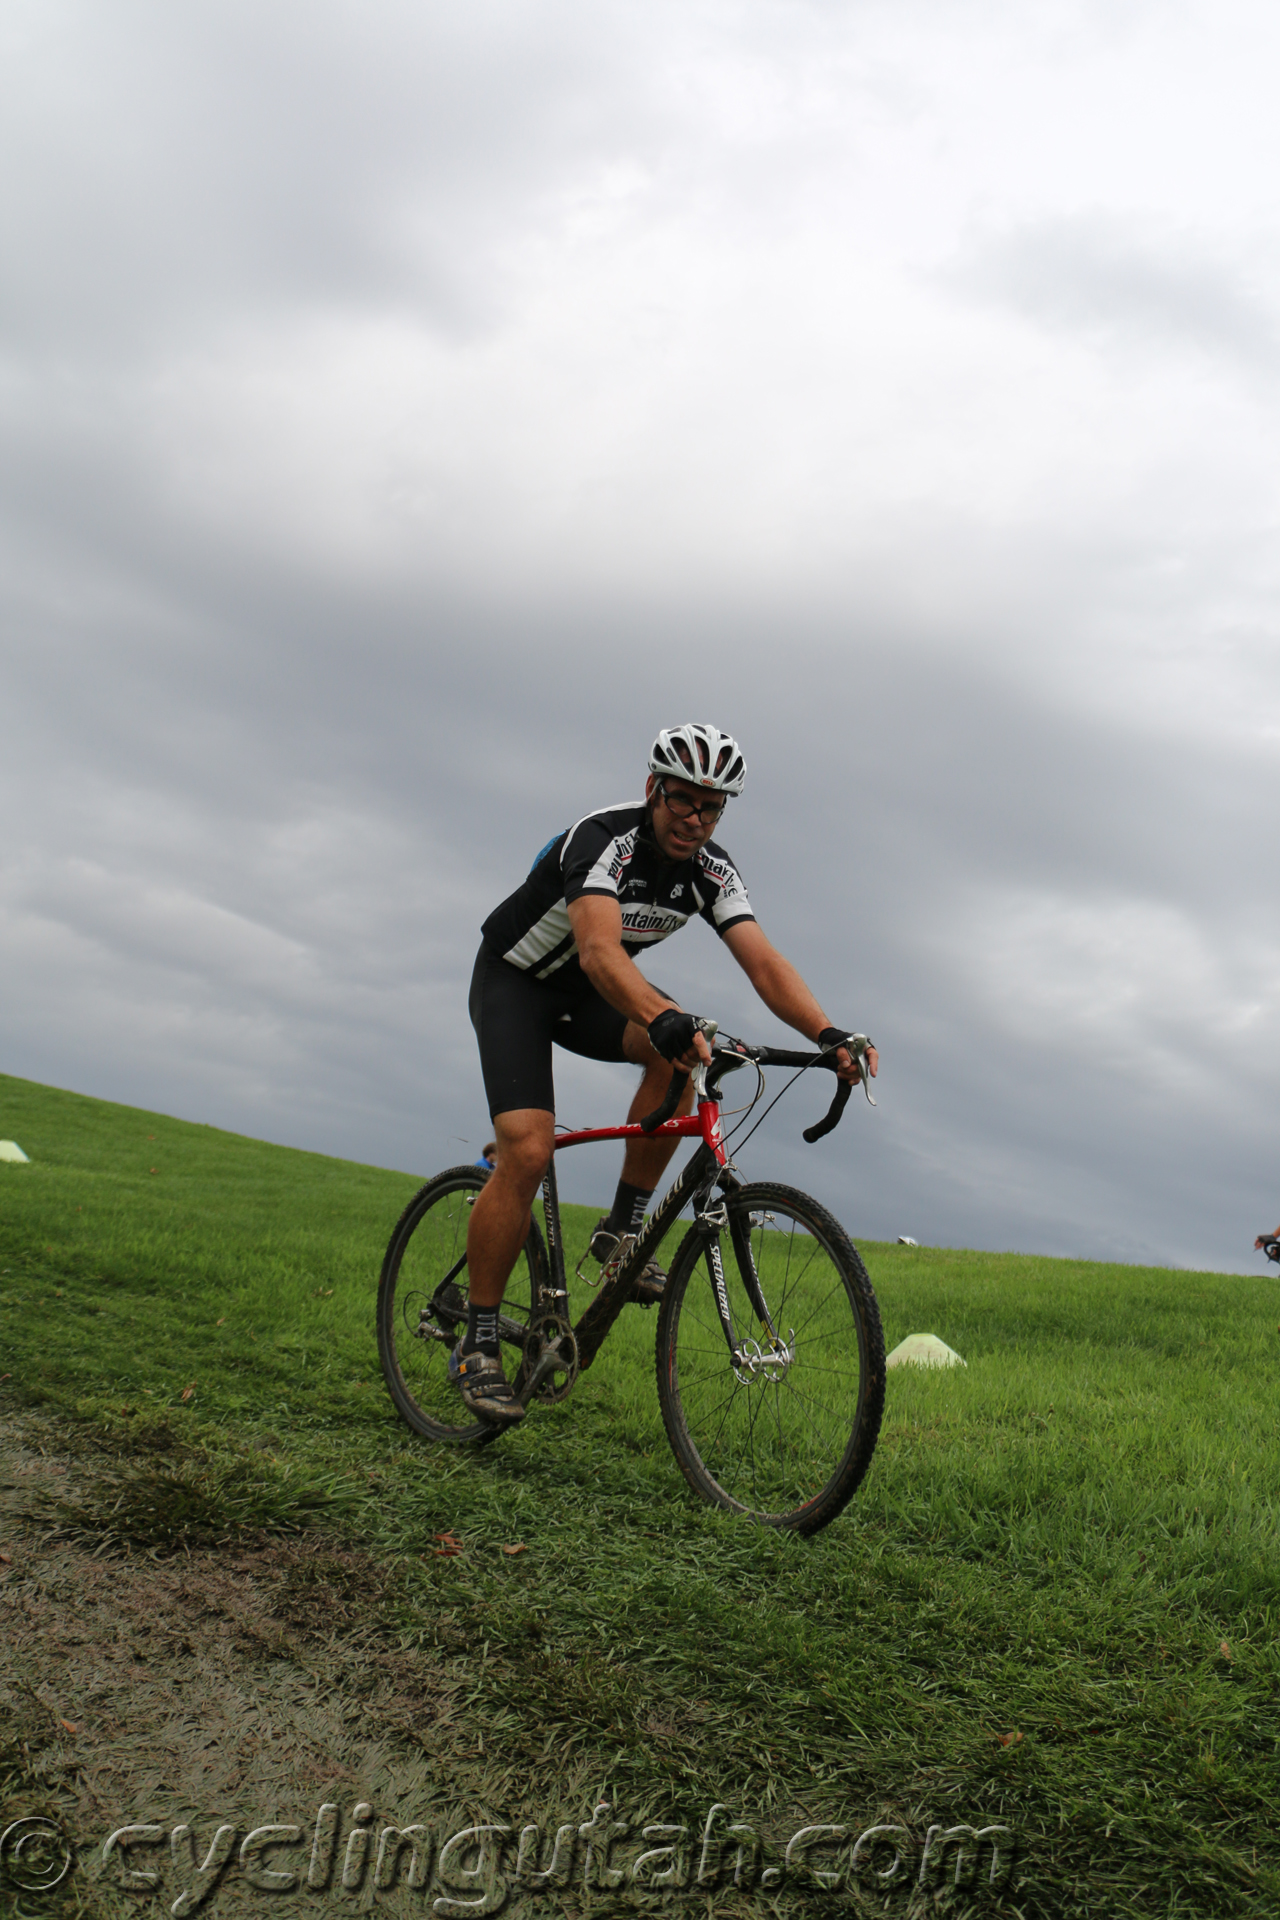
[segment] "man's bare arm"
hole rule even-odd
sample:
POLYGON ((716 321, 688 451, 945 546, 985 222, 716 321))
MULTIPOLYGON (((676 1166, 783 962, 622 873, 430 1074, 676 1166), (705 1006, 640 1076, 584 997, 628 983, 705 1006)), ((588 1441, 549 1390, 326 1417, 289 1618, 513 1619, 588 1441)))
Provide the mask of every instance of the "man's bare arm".
MULTIPOLYGON (((578 949, 581 965, 588 978, 609 1004, 646 1029, 656 1016, 677 1003, 650 984, 621 945, 622 920, 619 902, 609 895, 585 895, 568 904, 567 910, 578 949)), ((703 1034, 697 1033, 691 1050, 675 1063, 687 1071, 700 1059, 710 1061, 710 1052, 703 1034)))
MULTIPOLYGON (((816 1044, 823 1030, 835 1024, 828 1017, 793 964, 773 946, 757 923, 745 920, 726 929, 724 942, 769 1010, 816 1044)), ((840 1079, 856 1082, 861 1076, 846 1048, 837 1053, 840 1079)), ((878 1070, 878 1053, 871 1047, 866 1058, 873 1078, 878 1070)))

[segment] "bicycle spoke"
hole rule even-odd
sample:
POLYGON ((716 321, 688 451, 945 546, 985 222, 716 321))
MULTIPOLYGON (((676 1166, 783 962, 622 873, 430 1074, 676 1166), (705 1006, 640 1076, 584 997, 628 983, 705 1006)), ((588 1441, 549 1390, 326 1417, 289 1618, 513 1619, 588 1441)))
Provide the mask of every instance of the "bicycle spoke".
POLYGON ((779 1391, 785 1388, 789 1390, 789 1398, 795 1402, 801 1414, 809 1423, 815 1436, 821 1444, 827 1438, 819 1428, 808 1408, 805 1396, 789 1386, 784 1380, 781 1384, 779 1391))
MULTIPOLYGON (((467 1316, 466 1240, 471 1206, 485 1182, 477 1168, 452 1168, 422 1188, 401 1216, 384 1260, 378 1299, 379 1354, 388 1389, 401 1416, 420 1434, 437 1441, 488 1444, 499 1429, 470 1415, 448 1378, 448 1356, 467 1316)), ((512 1276, 498 1326, 505 1347, 522 1349, 537 1277, 545 1271, 545 1255, 535 1226, 512 1276)))
MULTIPOLYGON (((793 1250, 792 1246, 795 1236, 789 1236, 788 1253, 788 1267, 784 1282, 783 1297, 779 1302, 777 1311, 779 1315, 784 1314, 791 1289, 788 1283, 791 1279, 790 1270, 791 1255, 793 1250)), ((810 1255, 805 1267, 794 1278, 794 1287, 797 1292, 816 1255, 816 1251, 810 1255)), ((833 1291, 839 1283, 837 1278, 833 1283, 833 1291)), ((818 1311, 821 1303, 812 1310, 818 1311)))
POLYGON ((833 1284, 828 1294, 820 1301, 816 1302, 807 1316, 794 1326, 793 1331, 798 1339, 803 1335, 819 1314, 829 1309, 834 1309, 843 1303, 843 1290, 833 1284))
POLYGON ((752 1489, 757 1505, 759 1502, 759 1490, 757 1481, 755 1447, 755 1430, 763 1401, 757 1394, 755 1401, 749 1412, 747 1441, 750 1452, 752 1489))
POLYGON ((754 1429, 758 1408, 748 1399, 747 1428, 743 1450, 739 1450, 738 1458, 733 1478, 725 1488, 726 1492, 732 1493, 742 1466, 744 1456, 750 1460, 753 1493, 757 1493, 754 1452, 754 1429))
POLYGON ((704 1418, 713 1418, 719 1406, 725 1409, 719 1426, 711 1437, 711 1444, 713 1448, 720 1436, 729 1413, 742 1389, 737 1381, 733 1380, 729 1389, 721 1400, 705 1410, 704 1418))
POLYGON ((855 1252, 818 1204, 783 1187, 737 1189, 726 1201, 746 1215, 732 1242, 743 1258, 732 1257, 724 1269, 731 1325, 756 1330, 750 1337, 735 1331, 737 1359, 727 1352, 709 1278, 708 1236, 693 1228, 673 1264, 659 1356, 659 1389, 668 1432, 686 1476, 704 1497, 777 1524, 813 1531, 840 1510, 866 1469, 878 1428, 883 1396, 883 1344, 873 1296, 855 1252), (776 1339, 749 1305, 755 1288, 771 1316, 776 1339), (751 1210, 770 1214, 770 1225, 750 1221, 751 1210), (663 1338, 671 1355, 662 1361, 663 1338))

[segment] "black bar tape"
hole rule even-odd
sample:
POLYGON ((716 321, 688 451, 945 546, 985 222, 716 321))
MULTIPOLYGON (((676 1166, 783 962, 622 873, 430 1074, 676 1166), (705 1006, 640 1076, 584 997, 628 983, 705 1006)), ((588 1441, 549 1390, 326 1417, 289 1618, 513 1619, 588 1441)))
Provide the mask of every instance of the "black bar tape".
POLYGON ((803 1130, 802 1137, 808 1144, 813 1144, 835 1129, 839 1122, 852 1091, 851 1083, 841 1082, 826 1116, 822 1120, 803 1130))

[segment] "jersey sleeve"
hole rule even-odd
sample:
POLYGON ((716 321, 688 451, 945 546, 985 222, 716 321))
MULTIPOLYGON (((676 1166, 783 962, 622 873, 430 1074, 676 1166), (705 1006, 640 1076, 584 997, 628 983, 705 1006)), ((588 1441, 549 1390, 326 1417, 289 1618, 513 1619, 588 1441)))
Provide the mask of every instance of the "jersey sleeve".
POLYGON ((587 894, 601 894, 618 898, 620 877, 630 863, 634 835, 619 835, 614 825, 598 816, 588 816, 573 827, 566 837, 560 857, 564 901, 566 905, 587 894))
POLYGON ((743 879, 730 857, 713 842, 708 842, 698 855, 699 876, 700 916, 722 936, 732 924, 755 919, 743 879))

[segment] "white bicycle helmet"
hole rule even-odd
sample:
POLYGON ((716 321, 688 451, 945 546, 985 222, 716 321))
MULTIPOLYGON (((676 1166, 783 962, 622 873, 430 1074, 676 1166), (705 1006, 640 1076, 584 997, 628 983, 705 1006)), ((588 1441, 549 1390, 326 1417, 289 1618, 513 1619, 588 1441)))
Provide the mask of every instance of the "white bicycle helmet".
POLYGON ((736 797, 744 790, 746 769, 745 762, 737 741, 710 724, 687 723, 659 733, 652 747, 648 764, 652 773, 676 777, 705 788, 736 797))

